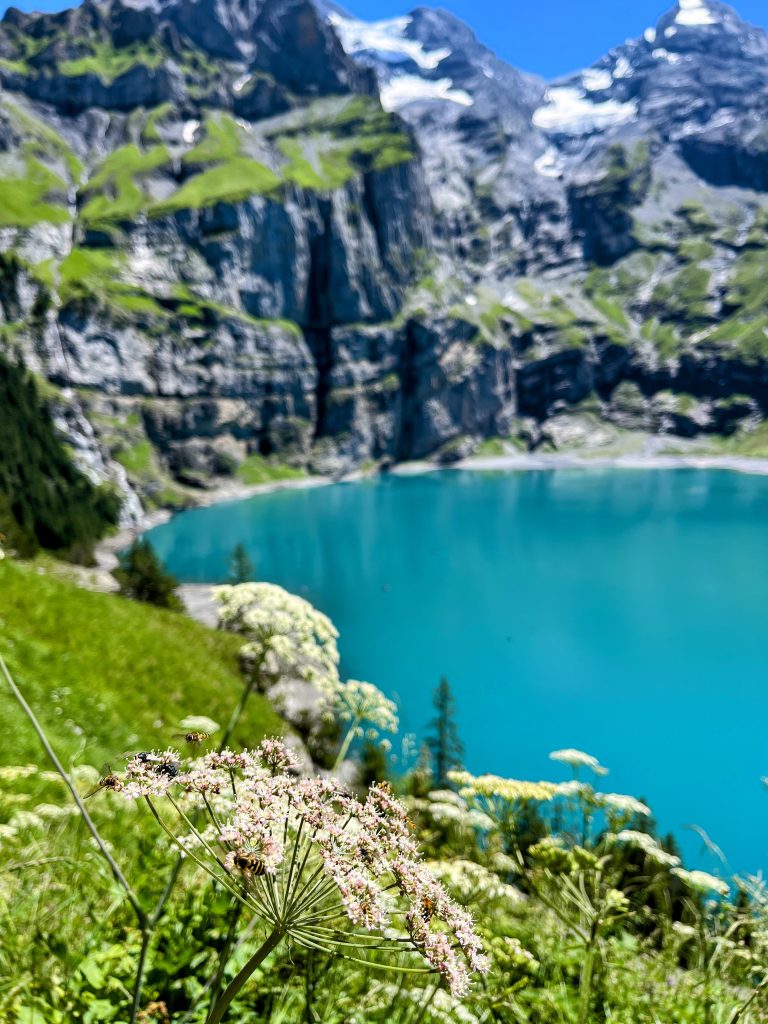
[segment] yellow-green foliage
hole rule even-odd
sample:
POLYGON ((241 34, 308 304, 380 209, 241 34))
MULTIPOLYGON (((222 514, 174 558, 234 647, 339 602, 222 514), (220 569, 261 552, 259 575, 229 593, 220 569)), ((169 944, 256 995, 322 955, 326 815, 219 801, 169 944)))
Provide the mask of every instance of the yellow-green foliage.
POLYGON ((153 446, 149 440, 144 440, 117 451, 115 455, 116 460, 122 464, 131 477, 157 476, 160 471, 156 461, 153 446))
POLYGON ((642 330, 642 337, 653 344, 662 359, 671 359, 677 356, 682 348, 682 343, 673 324, 662 324, 655 317, 644 322, 642 330))
POLYGON ((96 75, 104 84, 108 84, 135 66, 143 65, 149 68, 156 68, 162 63, 163 55, 159 45, 155 43, 145 44, 137 43, 127 47, 117 48, 110 42, 99 39, 88 40, 86 53, 80 58, 61 62, 58 67, 59 72, 64 75, 75 77, 91 74, 96 75))
POLYGON ((204 123, 205 132, 201 141, 185 154, 183 158, 184 163, 189 165, 218 163, 237 158, 241 153, 240 130, 236 122, 230 117, 224 114, 216 116, 208 116, 204 123))
POLYGON ((161 140, 159 128, 165 119, 173 114, 174 110, 173 104, 166 102, 148 111, 141 132, 141 138, 143 143, 147 144, 160 142, 161 140))
POLYGON ((258 454, 252 454, 241 464, 237 471, 237 475, 242 482, 247 485, 255 485, 277 481, 301 478, 305 475, 303 471, 272 460, 258 454))
POLYGON ((652 300, 663 319, 680 319, 689 324, 708 319, 711 315, 710 300, 710 288, 711 272, 704 267, 691 264, 685 267, 670 280, 660 283, 655 289, 652 300))
POLYGON ((83 164, 62 136, 42 120, 19 107, 5 96, 2 105, 24 137, 23 150, 29 156, 36 157, 48 166, 52 158, 61 160, 73 182, 78 182, 83 172, 83 164))
POLYGON ((149 195, 140 187, 138 180, 169 163, 169 153, 163 145, 155 145, 147 150, 141 150, 136 144, 129 144, 114 151, 103 161, 96 172, 89 180, 84 193, 90 197, 80 212, 80 218, 86 222, 104 222, 126 220, 134 217, 152 201, 149 195))
POLYGON ((727 345, 733 349, 734 353, 748 362, 760 362, 768 356, 768 283, 765 273, 765 259, 762 251, 746 252, 738 259, 730 276, 724 302, 724 311, 729 314, 709 335, 711 341, 727 345))
POLYGON ((0 227, 26 227, 42 222, 58 224, 69 220, 69 213, 62 200, 66 195, 66 184, 35 157, 28 157, 25 172, 0 179, 0 227))
POLYGON ((263 164, 246 157, 237 157, 191 177, 169 198, 154 205, 149 212, 153 216, 160 216, 186 209, 202 208, 220 202, 238 203, 253 195, 273 193, 281 181, 276 174, 263 164))
POLYGON ((294 135, 279 139, 279 146, 288 163, 283 172, 287 178, 306 188, 332 189, 342 186, 362 169, 383 170, 412 159, 414 154, 410 140, 393 116, 382 110, 378 104, 368 98, 356 97, 349 101, 342 109, 331 112, 321 109, 314 113, 310 107, 301 130, 294 135))
POLYGON ((59 266, 59 294, 63 304, 96 300, 116 313, 161 315, 162 311, 155 300, 140 288, 122 280, 120 275, 125 265, 125 255, 114 250, 89 248, 73 248, 59 266))
MULTIPOLYGON (((242 689, 238 655, 242 639, 205 628, 186 617, 118 597, 85 591, 66 581, 7 560, 0 564, 0 650, 64 760, 76 754, 79 760, 100 766, 104 760, 117 760, 125 750, 168 746, 180 720, 187 715, 206 715, 220 722, 227 719, 242 689)), ((15 764, 44 759, 33 731, 5 688, 0 686, 0 709, 5 735, 0 754, 0 764, 15 764)), ((252 694, 239 730, 239 742, 251 745, 264 733, 282 732, 282 724, 263 696, 252 694)))

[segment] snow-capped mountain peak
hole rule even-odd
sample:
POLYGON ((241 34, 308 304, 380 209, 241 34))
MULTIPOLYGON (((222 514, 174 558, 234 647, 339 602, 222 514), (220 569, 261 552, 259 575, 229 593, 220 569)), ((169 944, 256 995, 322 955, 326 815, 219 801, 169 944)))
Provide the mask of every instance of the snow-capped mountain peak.
POLYGON ((336 31, 346 52, 355 57, 365 55, 393 65, 411 62, 423 70, 435 70, 441 62, 452 53, 448 47, 427 50, 422 42, 408 36, 408 30, 413 20, 410 15, 372 22, 367 22, 333 12, 327 17, 336 31))
POLYGON ((717 14, 706 0, 679 0, 677 12, 675 18, 677 24, 689 26, 703 26, 716 24, 719 19, 717 14))

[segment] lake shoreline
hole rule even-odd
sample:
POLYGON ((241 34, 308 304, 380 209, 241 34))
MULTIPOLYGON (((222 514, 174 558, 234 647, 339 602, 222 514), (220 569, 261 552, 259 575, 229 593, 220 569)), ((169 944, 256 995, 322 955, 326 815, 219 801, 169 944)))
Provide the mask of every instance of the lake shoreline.
MULTIPOLYGON (((227 481, 201 493, 197 502, 189 510, 243 500, 280 491, 311 489, 341 483, 350 483, 385 475, 412 476, 438 472, 463 471, 486 471, 524 472, 585 469, 672 470, 694 469, 719 470, 757 475, 768 475, 768 459, 734 456, 658 455, 589 456, 561 453, 517 453, 501 456, 472 456, 447 465, 423 460, 400 463, 385 470, 358 471, 338 477, 310 476, 246 486, 235 481, 227 481)), ((149 530, 168 521, 183 510, 160 509, 145 514, 137 524, 126 527, 99 542, 94 549, 97 568, 110 574, 118 563, 117 553, 149 530)))

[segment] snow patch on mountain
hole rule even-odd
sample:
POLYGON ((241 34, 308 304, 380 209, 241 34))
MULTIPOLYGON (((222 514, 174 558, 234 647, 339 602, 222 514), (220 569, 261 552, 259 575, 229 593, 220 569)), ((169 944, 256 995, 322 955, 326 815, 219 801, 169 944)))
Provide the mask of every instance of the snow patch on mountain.
POLYGON ((673 53, 663 48, 657 48, 652 51, 652 57, 657 60, 664 60, 671 64, 676 64, 680 62, 681 58, 679 54, 673 53))
POLYGON ((542 176, 556 179, 562 177, 564 170, 564 162, 558 150, 553 147, 549 147, 534 163, 535 170, 542 176))
POLYGON ((679 9, 675 19, 676 23, 686 26, 704 26, 716 24, 718 20, 705 0, 679 0, 679 9))
POLYGON ((422 78, 418 75, 396 75, 382 86, 380 92, 382 105, 386 111, 396 111, 410 103, 428 100, 440 100, 452 102, 462 106, 473 106, 473 99, 465 90, 453 88, 453 81, 449 78, 444 78, 434 81, 422 78))
POLYGON ((582 82, 586 91, 602 91, 611 87, 613 81, 613 77, 610 72, 600 69, 590 69, 582 73, 582 82))
POLYGON ((189 120, 184 123, 182 131, 182 138, 185 143, 190 144, 194 142, 195 135, 200 125, 200 120, 189 120))
POLYGON ((426 50, 421 42, 408 38, 406 32, 413 19, 409 16, 405 16, 373 22, 366 22, 332 12, 327 18, 336 31, 344 49, 350 55, 369 52, 385 63, 397 64, 411 61, 424 70, 435 70, 442 60, 451 55, 451 49, 445 48, 426 50))
POLYGON ((626 123, 634 118, 637 112, 637 104, 633 101, 623 102, 612 100, 597 102, 588 97, 583 90, 570 86, 550 88, 545 95, 546 103, 533 113, 533 123, 544 131, 552 134, 579 135, 588 134, 626 123))

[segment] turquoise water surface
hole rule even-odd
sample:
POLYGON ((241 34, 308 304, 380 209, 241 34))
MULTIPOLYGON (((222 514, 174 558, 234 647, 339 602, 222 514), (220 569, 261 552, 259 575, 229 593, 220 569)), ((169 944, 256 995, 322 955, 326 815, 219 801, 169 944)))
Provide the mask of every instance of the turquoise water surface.
POLYGON ((725 850, 733 871, 768 869, 768 793, 759 780, 768 773, 766 614, 768 607, 768 478, 719 471, 590 469, 516 473, 446 472, 276 493, 181 514, 149 534, 159 554, 183 581, 224 582, 232 547, 243 541, 256 567, 256 576, 300 593, 331 616, 341 633, 342 670, 350 677, 369 679, 400 701, 402 729, 422 735, 431 717, 431 691, 445 673, 456 696, 468 769, 523 778, 566 778, 563 768, 548 761, 548 751, 571 745, 586 750, 612 769, 603 787, 648 799, 663 830, 674 830, 690 860, 711 870, 718 867, 686 824, 697 823, 725 850))

